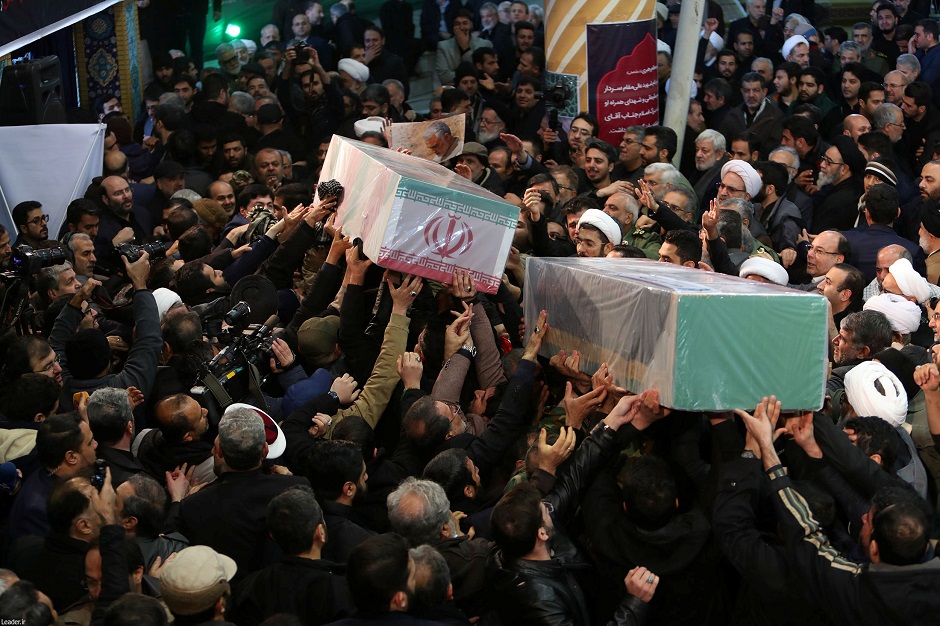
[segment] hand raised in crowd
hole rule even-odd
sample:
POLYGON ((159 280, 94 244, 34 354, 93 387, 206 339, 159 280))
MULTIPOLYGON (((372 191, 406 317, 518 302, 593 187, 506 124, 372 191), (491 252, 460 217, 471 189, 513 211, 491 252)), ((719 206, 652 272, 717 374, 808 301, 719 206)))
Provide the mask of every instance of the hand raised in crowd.
POLYGON ((538 442, 538 468, 554 476, 558 467, 574 452, 577 442, 576 427, 561 427, 556 441, 552 444, 547 444, 547 431, 543 427, 540 431, 538 442))
POLYGON ((522 200, 528 213, 530 222, 538 222, 542 219, 542 214, 550 207, 546 207, 542 199, 540 190, 533 188, 529 188, 525 192, 522 200))
POLYGON ((145 399, 144 395, 142 391, 136 387, 131 386, 126 389, 128 394, 128 398, 130 402, 132 409, 135 409, 143 403, 145 399))
POLYGON ((121 257, 125 266, 126 272, 135 290, 139 290, 148 288, 146 284, 150 274, 150 261, 148 252, 143 252, 140 258, 131 264, 124 256, 121 257))
POLYGON ((330 390, 336 393, 341 405, 347 405, 354 401, 358 398, 360 391, 357 387, 359 383, 349 374, 347 373, 333 380, 330 390))
POLYGON ((101 282, 93 278, 89 278, 79 291, 74 294, 70 301, 70 303, 73 307, 81 309, 83 304, 87 301, 91 299, 94 289, 102 285, 101 282))
POLYGON ((748 434, 748 439, 746 443, 746 449, 750 450, 761 457, 764 461, 764 467, 768 468, 779 463, 778 459, 773 447, 774 440, 779 434, 775 428, 780 414, 781 403, 773 396, 762 398, 755 408, 753 415, 742 410, 735 410, 735 414, 743 421, 748 434))
POLYGON ((561 374, 573 382, 574 386, 580 391, 586 391, 590 386, 592 379, 590 375, 580 370, 581 353, 577 350, 573 350, 569 356, 565 350, 561 350, 549 359, 549 364, 561 374))
POLYGON ((475 282, 472 276, 468 271, 457 269, 454 273, 451 288, 451 293, 457 298, 465 302, 471 302, 476 299, 478 293, 475 286, 475 282))
POLYGON ((472 180, 472 172, 469 167, 463 163, 456 164, 454 169, 455 173, 467 180, 472 180))
POLYGON ((500 133, 499 137, 505 144, 507 148, 511 151, 513 155, 520 163, 525 161, 527 157, 522 140, 518 137, 512 134, 506 133, 500 133))
POLYGON ((324 437, 332 426, 333 420, 331 416, 322 413, 318 413, 311 419, 311 425, 308 431, 310 435, 316 438, 324 437))
POLYGON ((393 303, 393 314, 406 315, 409 308, 420 292, 423 286, 421 278, 417 276, 404 274, 400 285, 396 287, 389 278, 386 279, 388 284, 393 303))
POLYGON ((592 377, 592 388, 595 389, 603 387, 607 392, 607 396, 605 404, 599 409, 603 413, 609 413, 613 407, 620 399, 629 394, 628 390, 614 384, 613 376, 609 372, 607 363, 603 363, 597 371, 592 377))
POLYGON ((566 390, 563 402, 566 414, 565 423, 571 428, 580 428, 586 418, 601 407, 607 396, 607 388, 601 387, 592 390, 585 394, 578 396, 573 391, 572 385, 569 381, 566 385, 566 390))
POLYGON ((330 215, 335 213, 338 204, 336 196, 328 196, 319 201, 315 207, 311 204, 310 211, 305 215, 304 219, 309 226, 313 227, 324 219, 330 215))
POLYGON ((617 193, 631 194, 635 193, 635 188, 633 184, 628 181, 616 181, 597 191, 598 197, 604 198, 609 197, 617 193))
POLYGON ((96 489, 92 486, 86 493, 91 501, 93 510, 98 514, 105 525, 111 525, 116 523, 117 519, 117 496, 113 487, 110 467, 106 467, 105 474, 105 478, 100 490, 96 489))
POLYGON ((347 275, 348 283, 354 285, 362 285, 369 267, 373 264, 369 258, 361 258, 359 252, 359 248, 351 243, 345 252, 347 267, 347 275))
POLYGON ((940 388, 940 371, 935 363, 929 363, 917 366, 914 372, 914 380, 919 387, 927 393, 937 392, 940 388))
POLYGON ((797 258, 797 252, 792 248, 788 247, 781 251, 779 254, 781 261, 784 268, 789 268, 797 258))
POLYGON ((180 502, 187 496, 198 481, 193 478, 196 465, 190 466, 184 463, 178 466, 171 472, 165 472, 166 488, 172 502, 180 502))
POLYGON ((660 578, 644 567, 639 566, 630 570, 624 580, 626 588, 628 594, 633 596, 646 603, 651 602, 660 581, 660 578))
POLYGON ((813 412, 809 411, 797 418, 788 419, 786 422, 786 431, 803 450, 809 457, 818 459, 823 457, 823 453, 816 441, 814 436, 813 419, 814 417, 813 412))
POLYGON ((419 355, 414 352, 406 352, 397 358, 397 372, 404 385, 405 389, 420 389, 423 372, 423 364, 419 355))
POLYGON ((451 358, 461 347, 468 344, 473 345, 472 337, 470 331, 470 323, 474 315, 472 307, 463 302, 464 311, 461 313, 454 311, 456 318, 445 330, 445 337, 444 358, 445 362, 451 358))
POLYGON ((650 389, 643 392, 637 396, 640 402, 636 416, 633 421, 634 426, 639 430, 643 430, 658 421, 664 418, 670 414, 671 410, 661 406, 659 393, 658 389, 650 389))
POLYGON ((717 224, 718 224, 720 213, 719 203, 717 199, 712 199, 709 206, 709 210, 702 213, 702 224, 710 240, 714 240, 718 238, 717 224))
POLYGON ((148 572, 148 575, 158 580, 160 579, 163 567, 177 557, 178 552, 173 552, 164 561, 160 555, 156 556, 148 572))
POLYGON ((134 241, 135 235, 132 227, 123 227, 112 239, 112 243, 115 248, 122 244, 134 241))
POLYGON ((549 325, 547 322, 547 311, 542 310, 539 315, 535 326, 533 329, 525 348, 522 358, 524 360, 535 361, 539 352, 543 341, 550 331, 549 325))
POLYGON ((327 254, 325 262, 335 266, 339 265, 341 259, 343 259, 348 249, 352 247, 352 242, 349 238, 344 236, 341 227, 333 231, 331 246, 327 254))
POLYGON ((231 242, 233 246, 236 245, 239 240, 247 231, 250 226, 250 222, 245 224, 241 225, 234 228, 226 234, 226 239, 231 242))
POLYGON ((653 196, 653 192, 649 188, 645 180, 641 179, 637 181, 637 187, 635 187, 634 192, 641 207, 645 207, 651 214, 658 210, 658 206, 653 196))
POLYGON ((273 342, 271 348, 274 356, 270 358, 270 368, 273 373, 277 374, 285 372, 293 366, 295 361, 295 355, 285 341, 278 337, 273 342))

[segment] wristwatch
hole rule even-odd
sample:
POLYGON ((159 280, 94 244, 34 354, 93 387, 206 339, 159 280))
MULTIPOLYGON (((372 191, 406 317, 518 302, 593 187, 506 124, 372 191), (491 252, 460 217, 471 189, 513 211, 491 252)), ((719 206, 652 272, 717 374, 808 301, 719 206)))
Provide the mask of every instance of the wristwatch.
POLYGON ((477 349, 475 345, 464 344, 458 351, 458 353, 463 353, 467 358, 471 359, 475 359, 477 353, 477 349))

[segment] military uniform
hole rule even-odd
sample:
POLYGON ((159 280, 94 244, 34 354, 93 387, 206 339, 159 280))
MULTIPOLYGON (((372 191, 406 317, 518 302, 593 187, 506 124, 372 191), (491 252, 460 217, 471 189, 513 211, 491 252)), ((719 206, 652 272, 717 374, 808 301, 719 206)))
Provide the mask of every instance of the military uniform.
POLYGON ((659 260, 659 250, 662 243, 662 237, 658 234, 648 230, 640 228, 634 228, 630 233, 623 237, 622 244, 634 246, 644 252, 648 258, 655 260, 659 260))

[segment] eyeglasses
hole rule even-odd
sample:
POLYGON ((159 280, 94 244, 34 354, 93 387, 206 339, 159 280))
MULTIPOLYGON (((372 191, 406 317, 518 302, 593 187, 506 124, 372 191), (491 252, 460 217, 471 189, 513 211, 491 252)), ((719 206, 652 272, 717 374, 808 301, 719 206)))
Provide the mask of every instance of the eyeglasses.
POLYGON ((559 185, 559 189, 567 190, 576 192, 577 190, 577 189, 565 186, 559 185))
POLYGON ((57 353, 54 360, 40 370, 34 370, 33 373, 44 374, 50 372, 54 370, 55 364, 60 363, 60 358, 57 353))
POLYGON ((582 136, 592 136, 592 131, 585 129, 580 129, 572 127, 569 134, 576 134, 582 136))
POLYGON ((808 250, 818 255, 822 254, 825 255, 834 255, 841 254, 838 252, 833 252, 827 251, 820 247, 816 246, 817 247, 812 247, 808 250))
POLYGON ((27 221, 26 224, 31 224, 38 225, 42 223, 48 223, 50 217, 47 213, 27 221))
POLYGON ((625 145, 630 145, 639 144, 640 142, 633 139, 624 139, 620 142, 625 145))
POLYGON ((555 509, 552 503, 548 501, 544 500, 543 499, 542 504, 544 505, 549 517, 553 517, 555 510, 555 509))
POLYGON ((739 193, 743 194, 747 191, 744 189, 739 189, 726 185, 721 182, 716 183, 716 188, 720 191, 723 189, 731 193, 739 193))
POLYGON ((829 166, 841 165, 845 165, 845 163, 832 160, 828 155, 824 155, 822 160, 826 162, 829 166))
POLYGON ((82 588, 86 590, 94 589, 100 587, 101 583, 101 580, 86 576, 81 579, 80 583, 82 588))
POLYGON ((467 424, 465 415, 461 406, 457 403, 446 401, 442 401, 451 411, 451 417, 450 422, 452 426, 457 426, 460 433, 466 432, 467 424))
POLYGON ((664 201, 663 200, 660 204, 673 211, 677 213, 685 213, 686 209, 683 208, 678 205, 664 201))
POLYGON ((903 121, 900 123, 890 122, 886 122, 885 125, 886 126, 892 125, 900 127, 902 129, 906 129, 906 125, 903 121))

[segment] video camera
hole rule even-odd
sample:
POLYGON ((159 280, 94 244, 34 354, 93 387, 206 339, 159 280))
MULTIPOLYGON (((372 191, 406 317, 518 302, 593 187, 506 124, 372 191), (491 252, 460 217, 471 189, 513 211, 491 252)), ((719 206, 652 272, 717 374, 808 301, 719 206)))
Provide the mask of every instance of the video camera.
MULTIPOLYGON (((248 332, 251 309, 247 302, 241 300, 219 318, 219 329, 223 321, 230 327, 219 332, 228 343, 205 367, 199 378, 202 384, 192 388, 191 393, 210 413, 210 419, 216 424, 225 406, 251 396, 259 403, 254 405, 264 408, 265 403, 260 390, 264 380, 258 371, 258 365, 273 356, 272 345, 275 339, 274 330, 279 321, 278 315, 272 315, 262 324, 248 332)), ((214 321, 216 315, 211 314, 204 320, 207 324, 214 321)))
POLYGON ((119 245, 117 249, 119 254, 123 256, 131 263, 135 262, 140 259, 144 252, 148 252, 150 260, 161 259, 165 257, 170 245, 166 242, 159 241, 146 244, 139 244, 127 243, 119 245))
POLYGON ((61 247, 40 249, 35 250, 28 245, 22 245, 14 249, 11 264, 13 273, 18 277, 26 278, 37 273, 43 268, 64 263, 67 259, 66 250, 61 247))
POLYGON ((558 132, 561 126, 559 120, 559 109, 565 109, 573 95, 569 86, 565 83, 559 83, 541 92, 535 92, 534 96, 536 100, 543 100, 548 111, 548 128, 554 132, 558 132))

